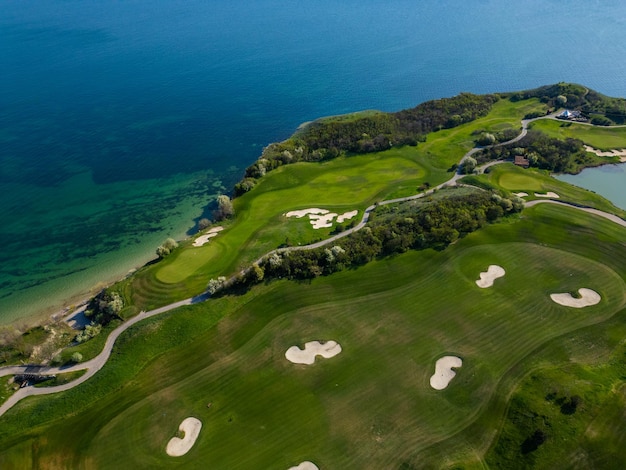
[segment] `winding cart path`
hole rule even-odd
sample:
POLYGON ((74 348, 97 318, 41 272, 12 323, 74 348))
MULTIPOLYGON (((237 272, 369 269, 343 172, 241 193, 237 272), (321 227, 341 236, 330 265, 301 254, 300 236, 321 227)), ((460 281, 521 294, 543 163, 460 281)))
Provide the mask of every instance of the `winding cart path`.
MULTIPOLYGON (((211 296, 207 291, 197 296, 179 301, 153 310, 141 312, 136 316, 126 321, 110 333, 100 354, 93 359, 71 366, 53 367, 33 365, 13 366, 0 367, 0 377, 10 375, 53 375, 84 370, 88 370, 85 374, 73 381, 59 386, 36 388, 30 385, 19 389, 6 401, 0 407, 0 417, 22 399, 30 396, 50 394, 68 390, 75 387, 88 380, 104 367, 112 352, 115 343, 119 336, 134 325, 146 319, 183 306, 193 304, 207 300, 211 296)), ((282 248, 270 251, 256 261, 257 263, 274 253, 297 250, 311 250, 330 244, 359 230, 366 226, 371 213, 377 206, 403 202, 422 198, 445 186, 457 185, 457 180, 465 176, 456 172, 451 179, 422 193, 411 196, 387 200, 379 202, 366 208, 360 222, 353 227, 329 238, 312 244, 303 246, 282 248)), ((553 200, 535 200, 525 204, 526 208, 542 203, 558 204, 574 208, 603 217, 626 228, 626 221, 612 214, 590 208, 580 207, 553 200)), ((502 146, 517 142, 527 135, 529 123, 539 119, 556 119, 557 112, 543 117, 521 121, 522 129, 519 135, 511 140, 490 146, 472 148, 462 157, 461 161, 479 151, 486 148, 502 146)), ((483 170, 489 166, 503 162, 489 162, 479 168, 483 170)), ((226 283, 233 282, 236 276, 232 276, 226 283)))

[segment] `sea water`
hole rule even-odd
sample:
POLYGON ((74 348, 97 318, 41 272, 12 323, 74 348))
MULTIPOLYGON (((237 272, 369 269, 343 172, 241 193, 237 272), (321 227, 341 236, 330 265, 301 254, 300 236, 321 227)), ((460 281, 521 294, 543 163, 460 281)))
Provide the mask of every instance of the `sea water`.
POLYGON ((608 95, 625 96, 626 43, 620 40, 626 27, 626 4, 618 1, 548 0, 518 2, 494 0, 384 0, 308 0, 260 0, 114 1, 2 0, 0 22, 0 323, 27 318, 37 313, 54 310, 152 258, 156 247, 167 237, 182 238, 190 234, 215 195, 228 191, 269 142, 285 139, 305 120, 364 109, 397 110, 464 91, 482 93, 523 89, 561 81, 579 82, 608 95))

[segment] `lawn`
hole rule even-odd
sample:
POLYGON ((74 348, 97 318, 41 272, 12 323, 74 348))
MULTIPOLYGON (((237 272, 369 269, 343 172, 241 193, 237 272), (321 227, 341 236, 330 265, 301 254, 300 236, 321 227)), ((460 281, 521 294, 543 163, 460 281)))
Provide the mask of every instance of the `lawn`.
MULTIPOLYGON (((590 455, 585 462, 600 463, 626 440, 620 426, 626 400, 614 377, 622 377, 626 280, 625 228, 573 208, 542 204, 525 210, 520 215, 471 234, 442 251, 414 251, 306 282, 281 280, 172 311, 133 326, 120 337, 107 364, 92 379, 64 393, 26 399, 7 412, 0 420, 0 468, 186 468, 245 469, 288 468, 309 459, 322 468, 481 468, 521 461, 518 451, 536 422, 519 426, 516 411, 538 410, 560 429, 528 459, 553 465, 574 462, 580 445, 590 455), (315 340, 340 342, 342 353, 309 366, 292 364, 284 358, 287 348, 315 340), (183 419, 192 415, 204 423, 197 442, 185 457, 167 457, 165 447, 183 419), (435 390, 428 385, 438 358, 455 355, 464 361, 446 390, 435 390), (601 303, 580 310, 556 305, 549 294, 573 292, 584 286, 601 295, 601 303), (573 422, 567 422, 555 400, 578 394, 585 399, 573 422), (503 267, 506 274, 485 290, 474 283, 491 263, 503 267), (545 404, 546 387, 553 382, 573 385, 556 390, 558 396, 545 404), (583 438, 558 445, 569 433, 584 430, 583 438)), ((448 168, 473 146, 474 133, 518 126, 523 114, 544 108, 537 100, 522 102, 499 101, 487 118, 431 134, 420 145, 324 162, 289 164, 267 174, 253 190, 234 201, 237 215, 211 243, 196 249, 189 239, 167 259, 147 267, 121 285, 134 310, 159 306, 203 291, 209 278, 230 274, 280 244, 305 244, 328 236, 333 229, 314 230, 306 219, 286 219, 285 211, 318 206, 339 213, 363 209, 376 201, 415 193, 424 181, 434 185, 449 179, 448 168)), ((624 215, 600 196, 551 178, 546 173, 502 164, 471 180, 508 191, 556 192, 565 200, 624 215)), ((102 344, 104 336, 80 346, 90 358, 102 344)))
POLYGON ((546 119, 533 122, 529 127, 533 129, 539 130, 553 137, 560 139, 569 138, 575 138, 580 140, 589 145, 602 150, 606 150, 626 148, 626 127, 615 127, 593 126, 582 124, 572 123, 546 119))
POLYGON ((467 177, 468 183, 477 182, 487 186, 516 193, 525 192, 529 195, 523 197, 527 201, 546 198, 535 197, 535 193, 545 194, 552 191, 560 196, 557 200, 591 207, 626 218, 626 211, 614 206, 611 202, 591 191, 562 182, 552 177, 545 171, 534 169, 524 169, 509 163, 503 163, 491 167, 489 173, 467 177))
POLYGON ((498 425, 504 418, 504 409, 490 406, 511 371, 525 370, 536 362, 536 351, 556 341, 569 341, 581 331, 607 322, 624 307, 626 249, 617 248, 625 229, 569 208, 539 206, 528 210, 515 222, 493 226, 473 234, 443 252, 413 252, 304 284, 283 281, 255 288, 244 295, 215 299, 133 328, 116 349, 112 364, 87 383, 60 396, 29 399, 5 415, 0 435, 0 461, 14 461, 15 453, 24 452, 24 440, 31 437, 37 463, 61 461, 75 468, 163 468, 176 465, 194 468, 286 468, 308 459, 322 468, 401 468, 440 466, 444 460, 469 459, 468 446, 481 456, 486 451, 472 442, 496 437, 487 427, 477 437, 474 425, 482 420, 498 425), (293 365, 284 359, 286 348, 314 340, 337 340, 344 349, 337 357, 308 366, 293 365), (195 416, 204 422, 199 439, 187 457, 168 458, 163 448, 186 416, 195 416), (560 306, 549 300, 549 293, 571 291, 583 286, 601 293, 601 304, 579 310, 560 306), (446 390, 436 391, 428 386, 436 359, 449 353, 465 361, 446 390), (474 282, 490 263, 504 267, 507 274, 488 289, 479 289, 474 282), (61 422, 54 419, 68 409, 74 413, 61 422))
POLYGON ((521 128, 520 121, 527 112, 544 109, 545 105, 534 99, 515 103, 505 100, 497 101, 488 116, 452 129, 443 130, 429 134, 424 142, 415 147, 405 147, 371 154, 344 157, 321 163, 300 163, 283 166, 267 174, 253 190, 234 201, 237 218, 227 229, 205 246, 196 248, 187 243, 165 260, 138 273, 132 285, 132 301, 141 309, 149 309, 201 293, 210 278, 233 274, 265 253, 282 245, 307 244, 327 237, 332 229, 313 230, 306 219, 287 219, 282 215, 290 210, 317 207, 340 213, 356 209, 360 211, 358 219, 366 207, 377 201, 416 194, 419 186, 426 182, 433 186, 446 181, 453 175, 447 170, 474 146, 475 132, 493 131, 507 127, 521 128))

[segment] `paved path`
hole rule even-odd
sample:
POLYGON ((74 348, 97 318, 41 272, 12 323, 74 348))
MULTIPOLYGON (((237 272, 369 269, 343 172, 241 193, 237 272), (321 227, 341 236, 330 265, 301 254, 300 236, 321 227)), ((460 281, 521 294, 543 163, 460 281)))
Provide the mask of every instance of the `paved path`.
MULTIPOLYGON (((210 296, 206 291, 198 296, 186 299, 149 311, 143 312, 123 323, 110 333, 100 354, 91 360, 70 366, 52 367, 32 365, 0 367, 0 376, 27 374, 52 375, 83 370, 88 370, 85 374, 73 381, 59 386, 36 388, 32 386, 27 386, 18 390, 4 403, 0 407, 0 416, 22 399, 29 396, 49 394, 68 390, 86 381, 93 376, 105 365, 111 354, 115 342, 121 334, 135 324, 143 320, 180 307, 207 300, 210 296)), ((322 241, 303 246, 281 248, 273 250, 259 258, 255 263, 259 263, 264 259, 272 254, 298 250, 311 250, 330 244, 363 228, 369 220, 370 214, 377 206, 403 202, 422 198, 445 186, 457 185, 457 180, 465 176, 456 172, 451 179, 422 193, 406 197, 382 201, 365 209, 362 219, 358 224, 351 228, 322 241)), ((556 119, 557 112, 549 115, 521 121, 522 129, 518 136, 508 141, 489 146, 472 148, 462 157, 461 161, 477 152, 487 148, 502 146, 517 142, 527 135, 528 123, 541 119, 556 119)), ((548 203, 566 205, 603 217, 626 228, 626 222, 618 217, 595 209, 583 208, 552 200, 538 200, 525 203, 526 208, 541 203, 548 203)), ((478 171, 482 171, 489 166, 504 162, 499 161, 486 163, 480 167, 478 171)), ((236 276, 232 276, 225 284, 234 282, 236 276)), ((250 267, 241 273, 249 271, 250 267)))
POLYGON ((525 207, 531 207, 538 204, 545 203, 555 204, 569 207, 583 211, 592 214, 605 218, 621 226, 626 227, 626 220, 622 219, 617 216, 597 209, 586 207, 581 207, 570 204, 566 202, 559 201, 548 199, 544 200, 536 200, 530 201, 525 203, 525 207))

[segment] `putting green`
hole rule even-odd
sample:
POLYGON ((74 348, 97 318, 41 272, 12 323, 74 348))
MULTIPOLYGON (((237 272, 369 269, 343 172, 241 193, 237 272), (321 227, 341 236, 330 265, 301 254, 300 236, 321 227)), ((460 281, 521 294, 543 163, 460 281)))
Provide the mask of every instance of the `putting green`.
MULTIPOLYGON (((461 246, 441 254, 410 253, 394 260, 395 274, 388 270, 392 263, 374 263, 355 273, 343 273, 300 288, 308 299, 318 299, 304 305, 288 292, 293 288, 289 282, 234 314, 231 332, 226 325, 221 332, 229 337, 253 311, 262 312, 275 307, 275 298, 284 300, 279 312, 232 354, 182 379, 179 383, 149 395, 118 415, 91 438, 87 453, 92 461, 102 468, 123 457, 130 466, 160 468, 169 462, 162 449, 181 419, 192 414, 203 421, 203 431, 189 454, 176 460, 194 469, 210 464, 214 468, 283 468, 308 456, 325 468, 386 468, 392 462, 399 466, 408 449, 416 452, 470 424, 490 398, 501 376, 514 364, 539 345, 559 335, 609 318, 623 303, 624 281, 612 270, 588 258, 572 253, 527 242, 461 246), (307 367, 290 364, 283 356, 289 346, 328 336, 342 343, 343 353, 335 358, 307 367), (554 304, 549 297, 550 292, 571 290, 585 285, 603 296, 599 305, 575 311, 554 304), (463 357, 463 365, 446 391, 434 391, 429 385, 436 358, 449 353, 463 357), (474 282, 489 264, 502 265, 507 273, 490 289, 479 289, 474 282), (329 290, 330 285, 350 282, 350 287, 339 294, 329 290), (420 268, 427 256, 429 269, 420 268)), ((197 344, 187 353, 200 354, 207 344, 197 344)))
POLYGON ((508 190, 515 191, 527 190, 532 191, 539 191, 543 189, 543 186, 538 178, 528 175, 510 172, 506 172, 499 177, 498 182, 502 187, 508 190))

